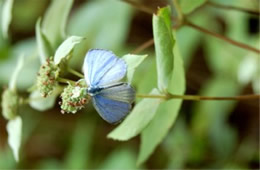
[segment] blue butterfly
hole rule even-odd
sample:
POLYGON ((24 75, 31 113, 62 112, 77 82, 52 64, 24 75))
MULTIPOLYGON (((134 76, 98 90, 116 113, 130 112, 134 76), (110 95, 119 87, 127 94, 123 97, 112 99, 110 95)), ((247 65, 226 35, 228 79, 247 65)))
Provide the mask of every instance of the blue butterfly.
POLYGON ((135 98, 135 92, 133 88, 127 83, 119 82, 125 75, 127 70, 127 66, 124 60, 120 59, 114 54, 110 51, 105 50, 101 49, 90 49, 86 55, 84 62, 83 69, 86 82, 88 86, 87 93, 92 97, 92 101, 95 108, 101 117, 106 121, 110 123, 116 123, 123 119, 131 110, 131 106, 135 98))

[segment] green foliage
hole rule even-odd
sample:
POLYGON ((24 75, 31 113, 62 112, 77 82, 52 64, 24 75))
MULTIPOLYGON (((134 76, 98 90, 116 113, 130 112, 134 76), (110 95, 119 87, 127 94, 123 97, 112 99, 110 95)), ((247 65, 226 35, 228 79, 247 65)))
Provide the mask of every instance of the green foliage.
POLYGON ((18 113, 19 102, 19 98, 18 95, 15 90, 11 89, 5 89, 2 95, 2 104, 1 102, 2 108, 2 114, 5 119, 10 120, 16 117, 18 113))
POLYGON ((29 100, 29 105, 36 110, 41 111, 45 111, 54 107, 56 100, 57 96, 61 93, 60 92, 59 88, 56 88, 53 93, 53 94, 45 98, 43 98, 41 93, 37 90, 33 91, 30 95, 29 98, 30 102, 29 100))
MULTIPOLYGON (((203 101, 205 102, 198 103, 194 106, 194 110, 195 116, 193 120, 193 131, 198 137, 202 139, 208 135, 209 135, 211 144, 215 150, 216 155, 221 159, 226 159, 231 155, 233 148, 236 135, 234 131, 231 127, 227 126, 225 122, 229 114, 232 110, 236 102, 234 101, 219 102, 215 101, 203 101), (199 124, 196 122, 200 122, 199 124)), ((239 93, 240 89, 235 82, 231 80, 227 81, 221 76, 212 79, 208 82, 200 93, 201 95, 210 96, 235 96, 239 93)))
POLYGON ((41 19, 40 17, 37 21, 36 26, 36 39, 38 48, 38 52, 40 57, 41 63, 43 63, 47 60, 46 59, 52 56, 54 52, 53 51, 49 41, 48 40, 46 36, 43 32, 41 26, 41 19))
MULTIPOLYGON (((154 150, 162 141, 163 140, 174 123, 178 114, 182 103, 182 99, 171 99, 160 104, 160 105, 153 119, 150 123, 144 130, 141 134, 141 147, 140 152, 138 158, 138 164, 142 163, 151 155, 154 150)), ((176 44, 174 48, 174 67, 172 75, 171 82, 169 88, 169 92, 173 94, 180 94, 180 95, 184 94, 185 88, 185 76, 183 64, 182 59, 179 54, 177 44, 176 44)))
POLYGON ((68 57, 74 48, 76 44, 80 43, 80 42, 85 39, 83 37, 75 36, 71 36, 67 38, 57 49, 54 56, 54 61, 55 65, 58 65, 64 58, 65 60, 67 56, 68 57))
POLYGON ((125 43, 127 39, 127 35, 129 31, 129 26, 131 22, 132 15, 132 11, 130 6, 120 1, 112 0, 105 0, 107 1, 99 0, 94 1, 90 1, 84 4, 74 12, 68 25, 68 33, 71 35, 75 35, 85 37, 87 37, 87 40, 80 43, 73 53, 73 57, 70 63, 72 67, 77 66, 82 64, 86 51, 90 48, 99 48, 108 49, 113 51, 120 50, 124 47, 124 43, 125 43), (82 18, 84 18, 84 22, 82 22, 82 18), (117 10, 112 10, 116 8, 117 10))
POLYGON ((107 158, 99 167, 99 169, 140 169, 138 168, 137 168, 135 160, 136 156, 136 154, 134 153, 132 148, 128 148, 124 147, 124 148, 121 147, 112 152, 107 158), (120 162, 119 160, 120 157, 120 162))
MULTIPOLYGON (((257 100, 243 101, 188 101, 182 106, 182 99, 169 98, 175 95, 184 95, 186 87, 188 94, 207 96, 233 96, 259 92, 260 76, 258 67, 258 55, 239 48, 187 26, 182 26, 176 29, 172 27, 171 21, 178 22, 175 18, 177 11, 168 7, 160 7, 157 14, 153 15, 152 24, 149 17, 141 12, 133 12, 133 8, 125 2, 116 0, 76 1, 43 0, 38 2, 31 0, 14 1, 10 0, 0 0, 0 82, 1 86, 9 84, 9 89, 1 91, 2 113, 7 120, 0 119, 1 124, 0 129, 0 169, 30 168, 39 169, 76 169, 155 169, 183 169, 216 168, 257 169, 259 157, 258 149, 259 145, 257 124, 259 124, 257 117, 258 105, 257 100), (101 120, 91 104, 83 102, 88 99, 85 81, 81 80, 84 85, 81 86, 76 82, 84 76, 80 73, 84 57, 90 48, 102 48, 110 50, 124 59, 128 66, 126 79, 136 91, 136 100, 133 104, 133 110, 116 128, 101 120), (152 37, 153 30, 155 50, 148 48, 144 51, 149 55, 127 54, 152 37), (47 92, 53 92, 44 99, 39 91, 47 81, 47 92), (37 89, 35 85, 38 70, 42 78, 37 89), (80 114, 60 114, 61 109, 80 114), (50 68, 44 61, 53 58, 50 68), (21 156, 19 164, 14 162, 21 156), (48 84, 51 80, 55 80, 53 85, 48 84), (6 141, 6 137, 5 130, 9 134, 6 141), (14 76, 9 75, 15 70, 14 76), (186 84, 184 65, 186 69, 186 84), (9 33, 10 38, 6 39, 9 33), (49 73, 54 70, 54 74, 49 73)), ((243 12, 217 9, 204 4, 207 0, 178 0, 181 10, 188 21, 212 31, 257 48, 259 44, 259 32, 251 30, 258 18, 243 12)), ((257 10, 258 1, 247 2, 240 0, 211 0, 217 3, 257 10)), ((149 3, 137 7, 151 9, 149 3)))
POLYGON ((148 55, 138 55, 129 54, 125 55, 122 57, 125 61, 128 67, 127 70, 127 79, 129 83, 131 83, 134 75, 135 70, 143 61, 148 55))
POLYGON ((5 1, 3 5, 2 14, 2 32, 4 37, 7 38, 8 36, 8 31, 12 18, 12 12, 14 0, 5 0, 5 1))
POLYGON ((16 116, 15 118, 9 121, 6 128, 8 133, 8 143, 11 148, 13 152, 14 157, 17 162, 19 161, 19 150, 21 145, 22 133, 22 120, 20 116, 16 116))
POLYGON ((19 59, 16 67, 12 75, 11 80, 10 78, 9 88, 13 90, 16 90, 16 87, 18 76, 20 72, 24 65, 24 56, 22 55, 18 57, 20 58, 19 59))
POLYGON ((35 41, 32 39, 27 39, 12 46, 12 47, 8 52, 8 58, 6 55, 6 58, 3 57, 0 63, 0 73, 1 81, 0 83, 1 85, 10 83, 11 75, 6 73, 12 73, 16 68, 16 66, 17 62, 22 55, 24 56, 24 64, 25 66, 20 70, 19 75, 17 78, 17 83, 16 85, 17 89, 25 90, 30 87, 34 83, 36 79, 36 75, 39 67, 39 62, 35 52, 36 46, 35 41))
POLYGON ((52 2, 50 6, 46 12, 43 18, 42 29, 43 32, 49 41, 53 49, 56 49, 64 39, 66 37, 65 30, 69 13, 73 3, 73 0, 69 0, 63 1, 52 0, 52 2))
POLYGON ((182 10, 183 13, 186 14, 190 13, 195 10, 195 9, 199 7, 207 1, 205 0, 180 0, 180 6, 182 10))
POLYGON ((170 9, 171 8, 167 7, 159 10, 157 15, 153 15, 153 30, 155 46, 156 58, 157 69, 158 79, 158 87, 161 92, 167 92, 167 91, 172 74, 173 64, 173 49, 175 41, 171 35, 172 33, 171 22, 170 13, 170 9))
POLYGON ((18 76, 24 64, 24 57, 22 56, 20 56, 16 67, 12 75, 9 83, 9 87, 6 89, 4 91, 2 95, 2 113, 4 117, 8 120, 14 119, 17 115, 18 114, 19 100, 19 96, 18 96, 16 87, 17 81, 18 76))
POLYGON ((73 168, 83 169, 90 168, 91 166, 91 159, 90 154, 92 150, 93 143, 92 136, 94 135, 94 131, 96 127, 95 121, 93 122, 90 121, 85 119, 81 119, 77 124, 72 137, 71 139, 70 148, 66 156, 66 158, 64 164, 64 168, 75 169, 73 168), (87 125, 86 123, 87 120, 87 125))

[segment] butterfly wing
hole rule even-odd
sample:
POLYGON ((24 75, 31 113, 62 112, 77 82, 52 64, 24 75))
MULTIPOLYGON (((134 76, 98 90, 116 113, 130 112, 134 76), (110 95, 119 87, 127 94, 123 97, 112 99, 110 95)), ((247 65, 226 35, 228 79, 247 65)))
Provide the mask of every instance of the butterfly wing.
POLYGON ((130 111, 131 109, 131 105, 134 100, 135 96, 135 92, 134 90, 129 84, 125 83, 121 83, 107 88, 103 90, 98 94, 93 97, 93 104, 95 108, 103 119, 110 123, 116 123, 123 119, 130 111))
POLYGON ((83 69, 86 81, 89 86, 100 86, 113 83, 118 81, 124 77, 126 73, 126 69, 127 67, 124 61, 124 60, 121 59, 115 56, 111 51, 100 49, 91 49, 93 50, 89 50, 85 58, 83 69))

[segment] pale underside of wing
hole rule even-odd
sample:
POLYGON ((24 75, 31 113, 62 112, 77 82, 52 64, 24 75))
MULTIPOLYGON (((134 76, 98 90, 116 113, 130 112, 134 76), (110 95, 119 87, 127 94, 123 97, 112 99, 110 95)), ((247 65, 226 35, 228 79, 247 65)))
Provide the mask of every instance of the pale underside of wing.
POLYGON ((98 94, 93 97, 93 104, 96 109, 101 117, 105 120, 110 123, 116 123, 123 119, 129 113, 131 109, 131 105, 134 100, 135 96, 135 93, 133 89, 130 85, 126 83, 122 83, 121 85, 116 85, 112 87, 107 88, 103 90, 98 94))
POLYGON ((126 73, 127 67, 123 59, 118 58, 110 51, 99 49, 93 49, 88 52, 85 58, 84 64, 83 68, 86 81, 89 86, 101 86, 111 84, 116 82, 120 80, 124 77, 126 73))

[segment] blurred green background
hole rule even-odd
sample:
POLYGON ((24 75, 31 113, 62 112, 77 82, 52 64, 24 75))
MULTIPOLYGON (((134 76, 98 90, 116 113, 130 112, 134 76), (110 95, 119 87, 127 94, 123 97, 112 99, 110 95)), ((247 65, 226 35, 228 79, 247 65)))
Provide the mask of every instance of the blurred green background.
MULTIPOLYGON (((197 102, 185 101, 174 126, 170 130, 167 136, 144 165, 137 167, 136 162, 140 141, 139 136, 127 142, 120 142, 105 138, 107 134, 116 127, 102 120, 90 104, 85 109, 75 114, 61 114, 58 103, 58 98, 55 107, 47 111, 39 112, 26 105, 20 107, 20 113, 23 119, 23 137, 21 149, 21 159, 19 163, 15 163, 10 149, 7 144, 6 121, 0 116, 0 169, 28 168, 41 169, 54 168, 125 169, 172 169, 176 168, 185 169, 209 168, 252 169, 259 169, 259 100, 237 101, 207 101, 197 102)), ((260 78, 259 55, 233 46, 225 42, 187 27, 183 27, 177 30, 177 41, 185 63, 187 87, 186 94, 193 94, 209 96, 233 96, 260 92, 260 78)), ((144 42, 152 38, 152 16, 137 10, 126 3, 116 0, 75 0, 66 26, 67 35, 78 35, 88 38, 75 49, 70 65, 80 72, 82 61, 87 50, 91 48, 105 48, 113 51, 119 56, 130 53, 144 42)), ((43 16, 51 1, 47 0, 14 0, 13 19, 10 26, 10 36, 8 40, 0 36, 0 86, 3 87, 7 85, 10 78, 10 73, 14 70, 18 57, 22 52, 26 57, 26 66, 19 75, 18 86, 19 94, 25 97, 29 95, 26 91, 35 81, 40 62, 37 52, 35 37, 35 25, 38 18, 43 16)), ((255 47, 259 49, 259 17, 236 11, 217 9, 207 5, 203 5, 189 14, 188 18, 193 22, 210 30, 255 47)), ((154 48, 150 47, 140 54, 149 54, 148 58, 140 65, 135 74, 133 85, 139 93, 147 93, 156 86, 156 72, 154 48)), ((259 0, 214 0, 215 2, 257 10, 259 6, 259 0)), ((165 0, 139 0, 138 2, 156 10, 158 6, 164 6, 172 2, 165 0)), ((69 75, 72 80, 77 78, 69 75)), ((4 0, 0 0, 1 7, 4 0)))

